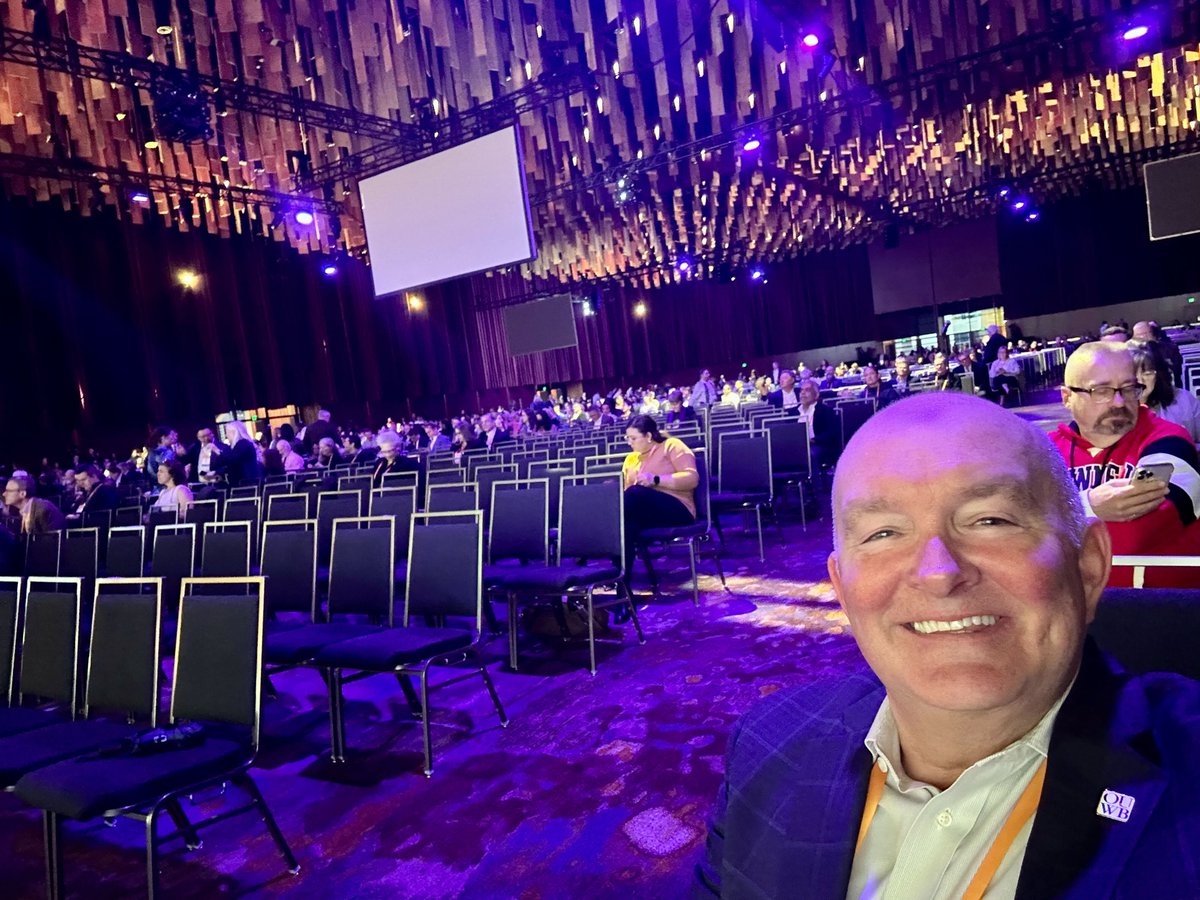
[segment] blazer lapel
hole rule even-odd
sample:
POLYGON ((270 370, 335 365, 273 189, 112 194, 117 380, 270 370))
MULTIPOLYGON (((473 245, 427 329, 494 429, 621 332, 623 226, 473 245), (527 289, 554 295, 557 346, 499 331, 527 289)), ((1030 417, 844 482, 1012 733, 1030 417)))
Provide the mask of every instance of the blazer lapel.
POLYGON ((1166 777, 1152 758, 1154 751, 1143 739, 1149 727, 1148 704, 1139 686, 1123 684, 1089 640, 1076 684, 1060 712, 1051 741, 1047 779, 1024 858, 1016 895, 1017 900, 1072 897, 1095 899, 1109 897, 1166 786, 1166 777), (1135 799, 1128 821, 1115 821, 1097 812, 1104 791, 1115 791, 1135 799))

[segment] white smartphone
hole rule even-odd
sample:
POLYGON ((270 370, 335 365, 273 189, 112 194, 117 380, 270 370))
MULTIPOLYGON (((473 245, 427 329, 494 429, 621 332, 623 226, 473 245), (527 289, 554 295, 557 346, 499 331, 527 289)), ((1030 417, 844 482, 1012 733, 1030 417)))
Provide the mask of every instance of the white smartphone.
POLYGON ((1172 463, 1152 463, 1150 464, 1140 465, 1135 472, 1133 477, 1135 481, 1156 480, 1166 483, 1169 483, 1174 467, 1172 463))

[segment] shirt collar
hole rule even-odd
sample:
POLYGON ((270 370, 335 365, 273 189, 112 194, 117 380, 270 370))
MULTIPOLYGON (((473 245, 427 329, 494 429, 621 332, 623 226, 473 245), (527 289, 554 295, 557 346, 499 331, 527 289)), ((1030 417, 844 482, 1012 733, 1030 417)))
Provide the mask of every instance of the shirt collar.
MULTIPOLYGON (((903 769, 898 734, 889 700, 886 695, 863 741, 876 763, 882 758, 887 764, 890 780, 894 776, 896 786, 903 792, 919 787, 937 791, 928 785, 910 778, 903 769)), ((1059 710, 1074 684, 1073 680, 1041 719, 1028 733, 1000 751, 973 764, 972 768, 1001 757, 1010 756, 1025 747, 1043 758, 1047 758, 1053 726, 1059 710)))

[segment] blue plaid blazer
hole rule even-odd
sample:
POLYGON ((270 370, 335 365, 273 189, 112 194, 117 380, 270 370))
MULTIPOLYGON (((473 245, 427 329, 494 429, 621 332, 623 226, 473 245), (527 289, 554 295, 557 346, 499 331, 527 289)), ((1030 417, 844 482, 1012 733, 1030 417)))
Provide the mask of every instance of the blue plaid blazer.
MULTIPOLYGON (((1050 745, 1047 778, 1022 865, 1016 900, 1130 898, 1200 898, 1200 683, 1172 674, 1129 676, 1088 640, 1078 678, 1056 721, 1050 745), (1105 788, 1135 797, 1132 818, 1123 823, 1100 817, 1095 811, 1105 788)), ((806 900, 844 900, 872 761, 863 741, 885 693, 882 686, 869 671, 832 684, 825 682, 776 694, 754 707, 735 727, 730 739, 725 781, 719 793, 704 860, 697 868, 696 895, 732 898, 802 898, 806 900)))

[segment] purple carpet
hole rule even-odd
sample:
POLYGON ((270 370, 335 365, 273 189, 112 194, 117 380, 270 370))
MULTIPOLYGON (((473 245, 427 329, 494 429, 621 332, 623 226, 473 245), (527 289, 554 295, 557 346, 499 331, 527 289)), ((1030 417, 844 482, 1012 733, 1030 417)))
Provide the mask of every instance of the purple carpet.
MULTIPOLYGON (((731 594, 722 593, 711 560, 701 561, 701 608, 693 608, 685 559, 660 563, 666 596, 641 612, 648 643, 639 647, 631 625, 621 626, 598 652, 598 675, 588 675, 586 645, 524 639, 520 674, 504 672, 505 640, 495 638, 487 647, 498 690, 512 721, 502 730, 480 681, 471 679, 433 693, 435 772, 430 780, 421 775, 421 734, 393 677, 378 676, 347 686, 348 763, 329 764, 325 687, 314 671, 295 671, 274 678, 280 697, 264 705, 264 746, 254 774, 302 865, 301 874, 290 876, 261 824, 250 814, 207 829, 202 849, 188 853, 178 841, 164 848, 160 884, 168 897, 267 895, 351 898, 548 897, 676 897, 686 894, 703 842, 731 725, 754 701, 778 689, 826 677, 862 664, 825 576, 829 525, 818 521, 804 535, 798 526, 767 535, 768 562, 760 565, 752 536, 730 535, 726 566, 731 594)), ((143 827, 130 819, 112 826, 68 822, 64 841, 68 897, 124 897, 144 895, 143 827)), ((0 854, 5 897, 44 897, 40 818, 9 795, 0 800, 0 854)), ((219 810, 230 798, 198 798, 204 811, 219 810)), ((639 565, 635 589, 645 582, 639 565)))

